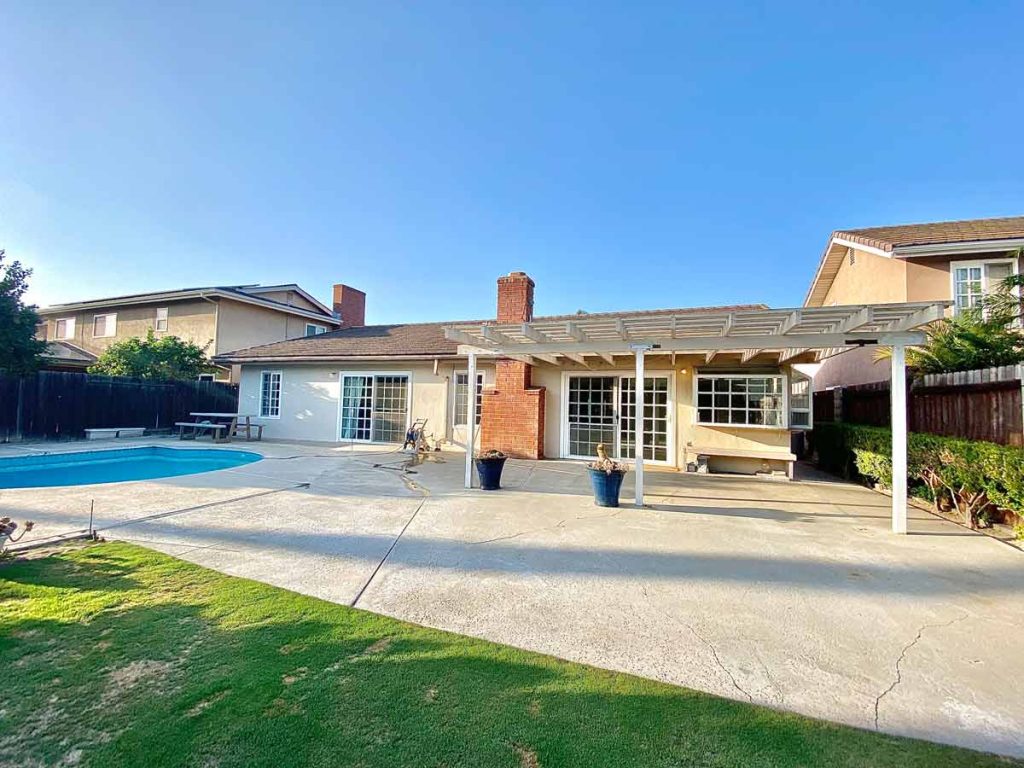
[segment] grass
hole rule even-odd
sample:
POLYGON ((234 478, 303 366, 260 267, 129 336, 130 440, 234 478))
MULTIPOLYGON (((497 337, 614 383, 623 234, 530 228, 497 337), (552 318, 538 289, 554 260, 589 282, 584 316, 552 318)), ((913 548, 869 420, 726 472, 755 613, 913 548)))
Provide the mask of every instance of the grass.
POLYGON ((565 766, 900 766, 1006 766, 1006 759, 834 725, 409 624, 220 574, 131 545, 110 542, 0 566, 0 765, 195 766, 200 768, 318 766, 476 766, 522 768, 565 766))

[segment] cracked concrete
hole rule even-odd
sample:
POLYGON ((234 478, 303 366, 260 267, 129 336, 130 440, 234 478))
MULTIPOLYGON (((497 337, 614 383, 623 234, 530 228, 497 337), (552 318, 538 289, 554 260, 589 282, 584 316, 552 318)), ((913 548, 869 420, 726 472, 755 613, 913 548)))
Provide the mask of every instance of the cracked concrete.
MULTIPOLYGON (((862 488, 824 479, 804 469, 801 483, 768 483, 751 478, 697 476, 650 470, 645 508, 594 508, 585 472, 575 462, 508 462, 499 493, 463 490, 460 454, 433 454, 421 461, 387 450, 264 442, 234 445, 264 453, 265 461, 225 471, 146 482, 0 492, 1 513, 39 522, 26 541, 86 526, 91 501, 103 535, 131 540, 209 567, 379 613, 760 704, 886 732, 1024 756, 1024 662, 1017 639, 1024 622, 1024 556, 1020 551, 912 509, 911 536, 899 537, 888 532, 888 499, 862 488)), ((44 447, 61 450, 112 447, 139 441, 44 447)), ((25 451, 0 445, 0 455, 25 451)), ((621 498, 633 497, 629 477, 621 498)))

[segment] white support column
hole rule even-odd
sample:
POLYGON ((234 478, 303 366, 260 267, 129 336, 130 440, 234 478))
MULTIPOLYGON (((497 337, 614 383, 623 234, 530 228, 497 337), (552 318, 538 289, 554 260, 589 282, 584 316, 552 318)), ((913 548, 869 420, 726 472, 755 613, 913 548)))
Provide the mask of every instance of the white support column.
POLYGON ((467 412, 468 410, 466 433, 465 486, 468 490, 473 487, 473 458, 475 449, 476 429, 476 380, 477 376, 476 367, 476 355, 471 352, 468 356, 468 381, 467 412))
POLYGON ((904 345, 894 345, 892 349, 891 366, 891 423, 892 445, 892 529, 895 534, 907 534, 907 407, 906 384, 906 353, 904 345))
POLYGON ((643 449, 645 396, 644 369, 644 349, 634 349, 636 363, 635 386, 635 410, 634 433, 635 459, 635 505, 642 508, 644 501, 644 453, 643 449))

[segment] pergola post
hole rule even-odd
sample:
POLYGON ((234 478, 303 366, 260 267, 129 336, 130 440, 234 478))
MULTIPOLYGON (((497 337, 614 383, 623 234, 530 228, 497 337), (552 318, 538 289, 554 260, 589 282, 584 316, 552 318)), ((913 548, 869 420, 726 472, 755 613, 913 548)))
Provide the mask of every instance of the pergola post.
POLYGON ((645 349, 635 345, 634 350, 636 364, 635 385, 635 415, 634 424, 635 468, 635 503, 637 507, 642 507, 644 502, 644 423, 645 399, 644 364, 645 349))
POLYGON ((901 344, 892 345, 890 390, 891 398, 892 473, 892 529, 895 534, 907 534, 907 408, 906 385, 906 353, 905 346, 901 344))
POLYGON ((476 403, 476 367, 477 357, 475 353, 468 353, 468 367, 467 428, 465 467, 465 488, 469 489, 473 487, 472 481, 473 475, 473 458, 475 445, 476 419, 477 412, 476 403))

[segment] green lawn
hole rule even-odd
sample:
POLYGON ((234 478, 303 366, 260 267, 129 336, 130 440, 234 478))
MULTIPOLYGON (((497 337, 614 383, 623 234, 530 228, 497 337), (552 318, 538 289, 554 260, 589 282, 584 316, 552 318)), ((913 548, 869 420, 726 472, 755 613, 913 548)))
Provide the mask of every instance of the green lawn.
POLYGON ((66 550, 56 556, 0 566, 0 765, 163 766, 273 766, 448 766, 526 767, 593 766, 962 766, 1007 765, 1007 761, 980 754, 851 729, 421 627, 222 575, 131 545, 110 543, 66 550))

